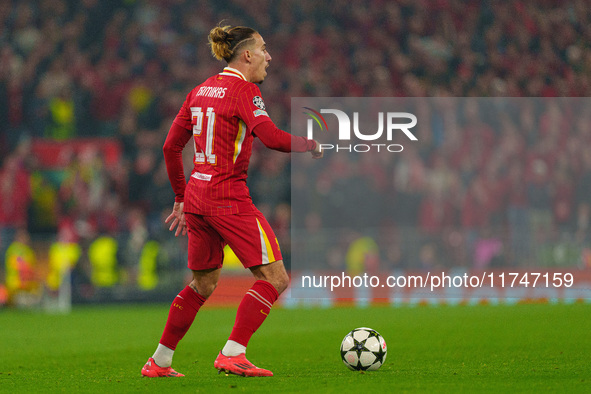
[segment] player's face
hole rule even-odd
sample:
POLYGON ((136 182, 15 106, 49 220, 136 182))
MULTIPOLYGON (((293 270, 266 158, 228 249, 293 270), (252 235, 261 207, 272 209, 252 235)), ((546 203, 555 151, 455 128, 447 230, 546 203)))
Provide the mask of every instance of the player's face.
POLYGON ((251 50, 251 62, 253 69, 253 82, 258 83, 262 83, 267 75, 266 69, 269 65, 269 63, 272 59, 266 48, 266 45, 263 39, 258 33, 254 35, 255 42, 253 50, 251 50))

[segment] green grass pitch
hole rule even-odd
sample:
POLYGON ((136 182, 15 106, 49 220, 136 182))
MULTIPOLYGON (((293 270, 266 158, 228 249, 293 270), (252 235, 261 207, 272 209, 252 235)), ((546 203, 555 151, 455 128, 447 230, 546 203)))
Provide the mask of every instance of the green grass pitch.
POLYGON ((359 309, 345 307, 297 309, 276 308, 251 341, 247 356, 257 365, 274 370, 273 378, 247 378, 218 375, 212 362, 228 337, 236 310, 229 308, 202 308, 192 328, 177 349, 173 365, 185 378, 142 378, 139 370, 155 349, 168 311, 168 305, 141 305, 78 307, 69 315, 62 316, 0 309, 0 392, 18 393, 81 392, 123 393, 128 392, 337 392, 341 393, 394 392, 535 392, 543 391, 574 392, 591 392, 591 304, 553 304, 459 306, 375 307, 359 309), (363 373, 348 370, 340 360, 339 349, 341 340, 350 329, 366 325, 380 332, 388 343, 387 363, 378 371, 363 373))

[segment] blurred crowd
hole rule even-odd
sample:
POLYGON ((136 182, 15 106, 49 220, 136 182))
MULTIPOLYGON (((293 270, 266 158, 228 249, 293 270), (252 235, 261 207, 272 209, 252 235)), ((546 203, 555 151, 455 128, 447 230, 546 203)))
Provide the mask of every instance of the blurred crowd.
MULTIPOLYGON (((401 153, 392 153, 383 148, 367 152, 365 147, 349 153, 347 141, 339 141, 342 151, 328 150, 326 162, 312 162, 298 158, 293 161, 292 193, 293 221, 296 228, 302 230, 295 253, 307 249, 308 239, 322 237, 310 243, 311 250, 298 259, 328 267, 344 267, 350 243, 364 236, 372 236, 375 245, 368 248, 381 251, 382 268, 447 269, 460 266, 481 269, 494 266, 591 266, 591 153, 587 147, 591 141, 591 100, 587 98, 447 98, 407 98, 404 102, 389 100, 385 106, 411 112, 420 120, 414 131, 419 141, 410 141, 402 134, 391 141, 377 140, 384 145, 394 143, 405 148, 401 153), (314 244, 330 244, 333 250, 323 255, 314 244), (322 234, 321 228, 330 229, 329 234, 322 234)), ((354 102, 344 105, 344 110, 359 109, 360 105, 354 102)), ((375 130, 375 126, 365 124, 366 130, 375 130)))
MULTIPOLYGON (((101 234, 125 232, 130 240, 163 236, 162 218, 170 211, 173 199, 161 152, 168 129, 189 90, 224 66, 211 57, 207 43, 208 30, 219 23, 252 26, 263 34, 273 59, 266 82, 260 87, 271 117, 279 127, 289 130, 290 97, 586 97, 591 91, 591 18, 587 1, 531 0, 486 1, 472 0, 357 0, 322 2, 311 0, 202 0, 9 0, 0 2, 0 239, 3 252, 20 227, 35 233, 54 232, 78 241, 91 240, 101 234), (46 170, 32 148, 43 138, 64 142, 87 137, 103 137, 118 141, 122 151, 115 162, 106 163, 100 148, 69 152, 57 175, 46 170)), ((445 237, 443 228, 464 234, 464 230, 526 221, 546 230, 539 237, 548 237, 556 229, 566 229, 588 240, 591 190, 590 117, 586 112, 579 124, 569 124, 569 112, 549 107, 538 113, 526 107, 519 121, 498 129, 479 120, 478 108, 467 108, 454 134, 444 134, 435 119, 421 134, 421 149, 410 149, 380 169, 370 162, 360 162, 355 171, 343 170, 337 155, 325 158, 333 172, 310 181, 322 196, 339 193, 334 174, 359 178, 383 195, 393 196, 402 208, 390 215, 396 226, 414 225, 422 235, 445 237), (521 207, 534 215, 525 219, 513 207, 521 207)), ((290 156, 270 151, 257 142, 248 174, 252 197, 271 222, 282 244, 289 245, 290 195, 290 156)), ((190 171, 191 149, 186 150, 186 171, 190 171)), ((309 219, 313 224, 327 219, 321 216, 309 219)))

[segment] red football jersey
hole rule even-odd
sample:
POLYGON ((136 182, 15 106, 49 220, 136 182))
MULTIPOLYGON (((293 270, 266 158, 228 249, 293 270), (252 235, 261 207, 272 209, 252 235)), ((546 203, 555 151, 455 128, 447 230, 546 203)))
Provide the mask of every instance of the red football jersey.
POLYGON ((208 216, 232 214, 255 211, 246 183, 247 173, 254 138, 253 129, 262 122, 270 121, 258 86, 246 80, 238 70, 226 66, 223 72, 211 77, 191 91, 174 121, 177 125, 192 131, 195 147, 194 168, 185 190, 183 211, 208 216))

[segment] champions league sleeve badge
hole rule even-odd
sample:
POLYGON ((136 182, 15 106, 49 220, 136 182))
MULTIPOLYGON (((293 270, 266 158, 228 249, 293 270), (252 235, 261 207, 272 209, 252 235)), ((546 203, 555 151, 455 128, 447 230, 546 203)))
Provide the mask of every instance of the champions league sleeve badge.
POLYGON ((266 108, 262 98, 259 96, 255 96, 253 99, 253 104, 260 109, 264 111, 266 110, 266 108))

